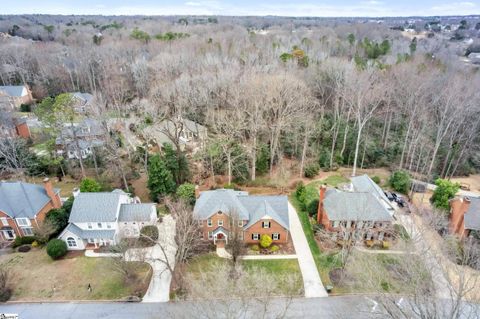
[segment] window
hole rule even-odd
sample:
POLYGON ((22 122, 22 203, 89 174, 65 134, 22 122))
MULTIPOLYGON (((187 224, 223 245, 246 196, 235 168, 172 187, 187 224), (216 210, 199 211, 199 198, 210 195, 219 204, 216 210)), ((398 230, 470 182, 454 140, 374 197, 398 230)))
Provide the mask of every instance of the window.
POLYGON ((278 233, 273 233, 272 235, 272 239, 275 240, 280 240, 280 234, 278 233))
POLYGON ((333 221, 333 227, 336 228, 339 226, 339 221, 333 221))
POLYGON ((243 222, 244 221, 240 220, 238 222, 238 227, 243 227, 243 222))
POLYGON ((31 228, 22 228, 22 230, 24 234, 24 235, 28 236, 32 236, 34 233, 33 234, 33 229, 31 228))
POLYGON ((257 233, 253 233, 252 236, 252 240, 259 240, 260 239, 260 235, 257 233))
POLYGON ((352 222, 350 221, 345 222, 347 223, 346 227, 347 229, 351 228, 352 224, 352 222))
POLYGON ((217 212, 218 215, 222 215, 222 212, 220 211, 217 212))
POLYGON ((8 222, 7 218, 3 217, 1 218, 0 219, 1 221, 3 226, 8 226, 9 225, 8 222))
POLYGON ((16 220, 18 225, 21 226, 30 226, 30 222, 28 218, 17 218, 16 220))
POLYGON ((203 221, 202 220, 198 220, 198 224, 199 226, 203 226, 203 221))
POLYGON ((88 241, 89 243, 93 243, 96 241, 92 238, 89 238, 88 241))
POLYGON ((77 245, 75 239, 71 237, 68 237, 67 239, 67 243, 68 247, 77 247, 77 245))
POLYGON ((208 233, 208 239, 211 239, 209 240, 213 239, 213 233, 214 232, 210 231, 208 233))
POLYGON ((262 224, 262 228, 266 228, 264 229, 270 228, 270 222, 268 221, 263 221, 262 224))
POLYGON ((110 230, 111 226, 111 223, 107 223, 106 225, 108 229, 109 228, 110 230))
POLYGON ((219 219, 218 222, 218 226, 223 226, 223 220, 219 219))
POLYGON ((212 221, 209 217, 209 219, 207 219, 207 225, 208 227, 212 227, 212 221))
POLYGON ((97 223, 98 228, 102 228, 102 226, 103 228, 102 223, 97 223))
POLYGON ((87 224, 88 229, 92 229, 92 224, 90 223, 87 224))
POLYGON ((139 230, 136 228, 134 228, 134 235, 137 236, 139 235, 139 230))

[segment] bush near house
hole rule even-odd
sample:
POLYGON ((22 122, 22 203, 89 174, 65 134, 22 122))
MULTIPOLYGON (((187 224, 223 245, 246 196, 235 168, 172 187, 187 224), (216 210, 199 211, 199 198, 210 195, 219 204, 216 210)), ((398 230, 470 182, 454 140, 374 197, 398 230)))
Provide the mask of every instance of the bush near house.
POLYGON ((159 236, 158 228, 154 225, 149 225, 142 227, 140 231, 140 240, 146 243, 152 243, 157 241, 159 236))
POLYGON ((260 238, 260 246, 264 248, 269 248, 272 243, 272 239, 269 235, 265 234, 262 234, 260 238))
POLYGON ((390 180, 390 184, 395 191, 407 194, 411 184, 411 180, 410 176, 407 171, 400 170, 396 171, 391 175, 390 180))
POLYGON ((371 177, 372 181, 373 181, 377 184, 379 185, 381 182, 381 180, 379 176, 373 176, 371 177))
POLYGON ((449 200, 453 198, 460 188, 460 184, 451 182, 451 181, 444 179, 437 179, 435 182, 436 187, 430 200, 435 207, 449 212, 450 205, 449 207, 449 200))
POLYGON ((9 300, 11 296, 12 292, 12 291, 9 285, 9 275, 6 269, 0 269, 0 302, 5 302, 9 300))
POLYGON ((83 192, 98 192, 102 191, 102 187, 98 182, 93 179, 89 178, 84 178, 81 182, 80 187, 80 191, 83 192))
POLYGON ((195 185, 194 185, 190 183, 184 183, 179 186, 176 191, 176 194, 179 198, 184 200, 190 204, 195 204, 195 185))
POLYGON ((320 167, 318 164, 314 163, 315 164, 310 164, 306 166, 304 172, 304 176, 308 178, 312 178, 319 174, 320 167))
POLYGON ((34 236, 26 236, 22 237, 16 237, 13 244, 13 248, 15 248, 24 245, 29 245, 33 243, 36 239, 34 236))
POLYGON ((66 255, 67 251, 67 246, 65 242, 59 239, 52 239, 52 240, 48 242, 46 250, 48 255, 53 259, 55 260, 60 258, 66 255))

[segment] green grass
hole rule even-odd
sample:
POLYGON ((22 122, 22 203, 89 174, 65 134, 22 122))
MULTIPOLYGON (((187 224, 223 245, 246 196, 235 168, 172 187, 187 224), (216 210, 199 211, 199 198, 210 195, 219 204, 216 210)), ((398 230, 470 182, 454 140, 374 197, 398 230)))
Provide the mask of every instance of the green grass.
POLYGON ((348 183, 349 181, 350 180, 341 175, 333 175, 321 180, 317 180, 307 184, 307 185, 318 186, 325 184, 332 187, 336 187, 341 184, 348 183))
POLYGON ((403 226, 398 224, 394 224, 394 228, 395 232, 399 235, 400 238, 406 241, 410 240, 411 239, 410 236, 406 230, 403 226))

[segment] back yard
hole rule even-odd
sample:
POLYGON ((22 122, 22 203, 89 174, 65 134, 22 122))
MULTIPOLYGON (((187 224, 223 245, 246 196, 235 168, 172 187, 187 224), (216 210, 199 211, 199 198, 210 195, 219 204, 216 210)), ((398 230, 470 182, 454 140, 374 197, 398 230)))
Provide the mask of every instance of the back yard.
POLYGON ((27 253, 16 253, 0 256, 0 267, 8 269, 13 290, 12 301, 44 301, 67 300, 112 300, 121 299, 132 295, 141 296, 146 292, 151 278, 151 267, 147 264, 141 263, 137 269, 136 280, 128 284, 124 283, 123 277, 113 269, 112 261, 108 258, 90 258, 83 256, 83 253, 69 253, 64 259, 53 261, 43 249, 35 249, 27 253), (91 292, 87 291, 88 283, 92 288, 91 292))

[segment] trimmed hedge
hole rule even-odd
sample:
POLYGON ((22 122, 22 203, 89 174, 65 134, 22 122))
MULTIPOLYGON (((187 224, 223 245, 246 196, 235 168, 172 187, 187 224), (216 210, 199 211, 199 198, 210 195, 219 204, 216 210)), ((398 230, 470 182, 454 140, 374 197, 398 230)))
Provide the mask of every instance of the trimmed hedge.
POLYGON ((55 260, 60 258, 66 255, 67 251, 67 247, 66 243, 62 240, 58 239, 53 239, 48 242, 46 250, 48 255, 53 259, 55 260))
POLYGON ((27 236, 23 237, 16 237, 13 244, 13 248, 15 248, 24 245, 29 245, 33 243, 36 239, 34 236, 27 236))

